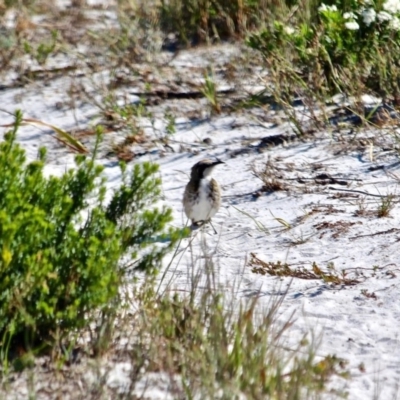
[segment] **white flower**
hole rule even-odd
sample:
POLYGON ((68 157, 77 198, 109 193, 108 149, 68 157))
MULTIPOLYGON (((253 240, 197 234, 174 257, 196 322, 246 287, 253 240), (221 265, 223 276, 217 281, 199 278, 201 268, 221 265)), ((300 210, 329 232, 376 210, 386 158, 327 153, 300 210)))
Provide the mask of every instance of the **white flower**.
POLYGON ((320 7, 318 9, 319 12, 330 11, 337 11, 337 6, 335 5, 331 5, 333 6, 325 5, 323 2, 320 7))
POLYGON ((290 26, 286 26, 285 25, 284 30, 288 35, 292 35, 295 31, 296 30, 292 27, 290 26))
POLYGON ((392 19, 392 15, 385 11, 380 11, 377 15, 378 20, 382 22, 385 21, 390 21, 392 19))
POLYGON ((354 21, 350 21, 345 23, 345 27, 350 30, 358 30, 359 28, 359 24, 356 22, 354 21))
POLYGON ((363 9, 362 15, 364 23, 368 26, 373 22, 375 21, 376 17, 376 13, 374 9, 373 8, 369 8, 364 10, 363 9))
POLYGON ((349 21, 350 22, 346 22, 344 25, 346 28, 352 31, 355 31, 359 29, 360 28, 360 24, 359 26, 356 21, 349 21))
POLYGON ((400 19, 396 17, 393 17, 389 24, 389 28, 393 30, 398 31, 400 30, 400 19))
POLYGON ((327 10, 327 7, 323 2, 320 7, 318 9, 319 12, 322 12, 327 10))
POLYGON ((346 19, 351 19, 353 20, 357 18, 356 14, 355 14, 352 12, 347 12, 343 14, 343 18, 346 19))
POLYGON ((383 9, 392 14, 395 14, 400 12, 400 0, 386 0, 384 4, 383 5, 383 9))

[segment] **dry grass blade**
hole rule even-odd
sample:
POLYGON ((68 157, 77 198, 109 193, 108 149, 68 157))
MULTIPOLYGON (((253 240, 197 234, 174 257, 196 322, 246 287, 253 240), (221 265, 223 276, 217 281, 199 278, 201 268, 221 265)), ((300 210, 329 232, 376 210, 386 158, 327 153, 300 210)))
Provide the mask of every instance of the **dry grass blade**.
POLYGON ((316 263, 313 263, 311 271, 303 267, 299 268, 292 268, 288 263, 274 262, 265 262, 259 259, 255 254, 251 253, 251 258, 249 262, 249 266, 252 267, 252 272, 257 274, 284 277, 290 277, 311 280, 321 280, 326 283, 330 283, 336 285, 354 285, 360 283, 360 281, 356 279, 347 277, 347 273, 343 270, 341 274, 334 272, 324 272, 318 267, 316 263))
POLYGON ((268 229, 260 222, 250 214, 232 205, 232 207, 244 215, 252 219, 256 225, 256 226, 259 231, 269 235, 270 233, 268 229))
MULTIPOLYGON (((20 125, 29 125, 49 128, 55 131, 57 135, 55 138, 62 143, 71 149, 79 153, 83 154, 87 154, 89 152, 86 148, 82 143, 67 132, 56 126, 39 120, 28 118, 23 118, 20 125)), ((14 126, 14 124, 5 124, 0 126, 1 127, 9 128, 14 126)))
POLYGON ((275 217, 271 211, 270 212, 271 214, 274 219, 283 226, 284 226, 285 229, 291 229, 292 227, 290 223, 283 219, 278 217, 275 217))

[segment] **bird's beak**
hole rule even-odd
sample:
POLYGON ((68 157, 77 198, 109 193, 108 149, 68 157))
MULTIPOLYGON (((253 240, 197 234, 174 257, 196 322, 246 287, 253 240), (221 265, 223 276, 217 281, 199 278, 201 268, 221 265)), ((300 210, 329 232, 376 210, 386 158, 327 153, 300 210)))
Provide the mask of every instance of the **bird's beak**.
POLYGON ((215 160, 214 165, 225 164, 225 163, 218 158, 216 158, 216 162, 215 160))

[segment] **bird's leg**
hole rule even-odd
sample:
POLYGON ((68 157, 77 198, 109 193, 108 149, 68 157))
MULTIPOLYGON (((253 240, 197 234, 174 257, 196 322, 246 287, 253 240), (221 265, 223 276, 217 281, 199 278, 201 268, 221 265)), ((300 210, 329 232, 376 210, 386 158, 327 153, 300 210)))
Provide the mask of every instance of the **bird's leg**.
POLYGON ((214 234, 217 234, 217 232, 213 225, 211 221, 211 219, 205 222, 209 222, 212 227, 214 231, 214 234))
POLYGON ((211 221, 211 217, 210 219, 202 221, 202 225, 204 225, 208 223, 211 225, 214 231, 214 234, 217 234, 218 233, 214 227, 211 221))

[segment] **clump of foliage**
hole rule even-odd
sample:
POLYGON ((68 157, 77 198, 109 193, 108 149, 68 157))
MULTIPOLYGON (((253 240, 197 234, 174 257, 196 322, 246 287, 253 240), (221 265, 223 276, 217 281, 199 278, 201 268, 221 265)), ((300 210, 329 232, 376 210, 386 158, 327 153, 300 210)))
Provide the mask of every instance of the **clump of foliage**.
POLYGON ((30 42, 24 41, 23 45, 25 53, 30 55, 40 66, 44 66, 46 62, 50 55, 51 55, 55 52, 57 45, 57 41, 58 33, 55 29, 51 33, 51 38, 45 41, 38 44, 35 49, 30 42))
MULTIPOLYGON (((214 1, 192 0, 185 1, 179 0, 163 1, 160 7, 160 23, 164 32, 177 34, 178 38, 186 44, 206 41, 210 39, 225 39, 235 37, 243 37, 250 30, 261 26, 263 22, 272 16, 274 8, 276 8, 276 2, 269 0, 222 0, 214 1)), ((280 6, 285 7, 285 1, 282 1, 280 6)))
POLYGON ((136 260, 136 267, 148 271, 153 271, 159 266, 163 256, 173 242, 163 246, 152 244, 154 235, 164 236, 166 224, 171 220, 171 210, 152 208, 160 193, 160 179, 155 177, 158 165, 148 163, 136 164, 130 173, 122 166, 122 185, 114 191, 110 202, 105 202, 106 192, 105 181, 102 177, 102 167, 95 164, 94 157, 88 159, 81 155, 76 158, 76 168, 68 171, 59 177, 54 176, 46 177, 43 172, 47 150, 40 148, 38 160, 27 164, 24 150, 16 143, 16 134, 22 118, 21 112, 16 112, 15 128, 6 134, 0 145, 0 335, 3 356, 8 354, 14 344, 25 347, 49 344, 75 330, 88 325, 95 314, 118 302, 119 288, 122 280, 121 259, 128 254, 136 260))
POLYGON ((376 93, 384 97, 400 98, 399 80, 400 44, 400 2, 396 0, 377 1, 367 0, 361 2, 353 0, 333 0, 326 4, 319 2, 315 16, 306 22, 289 24, 285 21, 275 21, 262 31, 249 37, 248 43, 252 48, 261 51, 271 72, 282 84, 280 88, 292 93, 301 90, 322 95, 339 93, 352 94, 363 91, 376 93))

